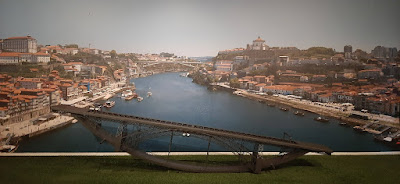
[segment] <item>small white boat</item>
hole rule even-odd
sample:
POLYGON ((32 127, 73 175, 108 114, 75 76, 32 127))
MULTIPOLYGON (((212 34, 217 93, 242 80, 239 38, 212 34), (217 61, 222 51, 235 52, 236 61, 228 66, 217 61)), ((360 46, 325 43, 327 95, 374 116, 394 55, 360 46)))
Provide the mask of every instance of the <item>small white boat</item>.
POLYGON ((147 98, 148 97, 152 96, 152 92, 148 92, 147 94, 147 98))
POLYGON ((393 139, 390 137, 385 137, 383 140, 387 142, 392 142, 393 139))
POLYGON ((180 76, 182 77, 186 77, 190 74, 186 72, 187 73, 181 73, 180 76))
POLYGON ((73 122, 72 123, 74 124, 78 122, 79 121, 75 119, 71 121, 73 122))
POLYGON ((140 102, 143 100, 143 97, 137 97, 137 101, 140 102))

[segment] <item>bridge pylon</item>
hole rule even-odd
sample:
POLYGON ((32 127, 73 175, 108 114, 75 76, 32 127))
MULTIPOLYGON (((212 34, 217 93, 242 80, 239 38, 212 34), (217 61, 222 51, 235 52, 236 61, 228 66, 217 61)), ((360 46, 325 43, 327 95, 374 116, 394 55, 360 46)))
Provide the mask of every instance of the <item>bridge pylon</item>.
POLYGON ((115 151, 123 151, 125 150, 122 150, 122 146, 124 143, 126 139, 128 133, 127 132, 127 124, 122 123, 118 128, 117 130, 116 137, 119 144, 115 146, 115 151))

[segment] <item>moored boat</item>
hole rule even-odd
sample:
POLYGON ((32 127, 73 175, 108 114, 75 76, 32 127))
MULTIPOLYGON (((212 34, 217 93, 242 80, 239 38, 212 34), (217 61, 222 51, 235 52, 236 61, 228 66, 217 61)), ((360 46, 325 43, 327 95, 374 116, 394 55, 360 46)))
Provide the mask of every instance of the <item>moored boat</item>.
POLYGON ((275 107, 275 104, 270 103, 266 104, 271 107, 275 107))
POLYGON ((143 100, 143 97, 137 97, 137 101, 140 102, 143 100))
POLYGON ((180 76, 182 77, 186 77, 190 74, 187 72, 183 73, 181 73, 180 76))
POLYGON ((149 91, 147 94, 147 98, 148 97, 152 96, 152 92, 149 91))
POLYGON ((321 117, 321 116, 314 118, 315 121, 324 122, 329 122, 329 119, 321 117))
POLYGON ((281 107, 280 110, 284 111, 288 111, 288 109, 283 107, 281 107))
POLYGON ((294 114, 298 116, 304 116, 304 113, 299 111, 295 111, 294 114))
POLYGON ((109 108, 113 107, 115 105, 115 101, 106 101, 103 105, 104 107, 109 108))
POLYGON ((130 96, 126 96, 125 99, 127 101, 132 100, 134 97, 134 95, 128 95, 130 96))
POLYGON ((374 139, 381 142, 391 146, 400 146, 400 138, 394 138, 387 135, 388 136, 378 135, 373 137, 375 138, 374 139))

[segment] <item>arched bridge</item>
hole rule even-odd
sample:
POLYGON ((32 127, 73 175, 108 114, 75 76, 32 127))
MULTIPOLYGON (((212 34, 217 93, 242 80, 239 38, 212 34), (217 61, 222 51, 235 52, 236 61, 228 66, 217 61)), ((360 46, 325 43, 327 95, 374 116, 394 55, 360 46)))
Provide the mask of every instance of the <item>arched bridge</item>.
MULTIPOLYGON (((134 116, 101 111, 96 111, 63 105, 51 107, 53 111, 70 113, 82 122, 85 127, 89 129, 92 133, 113 145, 116 149, 125 151, 136 157, 147 160, 151 162, 165 167, 192 172, 246 172, 250 171, 258 173, 265 168, 274 168, 278 165, 292 160, 309 152, 316 152, 329 154, 333 151, 327 147, 320 145, 284 139, 250 134, 194 125, 148 118, 134 116), (221 166, 201 165, 179 161, 170 160, 150 155, 137 149, 139 143, 149 139, 164 136, 170 136, 169 151, 173 142, 173 136, 182 135, 182 133, 197 137, 208 141, 208 150, 211 142, 222 146, 237 154, 242 162, 237 165, 221 166), (285 153, 273 158, 264 159, 260 154, 263 150, 263 145, 270 145, 280 147, 285 150, 285 153), (118 129, 114 134, 103 129, 101 123, 102 120, 121 123, 118 129), (135 126, 131 132, 128 132, 127 125, 131 125, 135 126), (252 145, 250 149, 248 145, 252 145)), ((207 160, 208 158, 208 151, 207 152, 207 160)))

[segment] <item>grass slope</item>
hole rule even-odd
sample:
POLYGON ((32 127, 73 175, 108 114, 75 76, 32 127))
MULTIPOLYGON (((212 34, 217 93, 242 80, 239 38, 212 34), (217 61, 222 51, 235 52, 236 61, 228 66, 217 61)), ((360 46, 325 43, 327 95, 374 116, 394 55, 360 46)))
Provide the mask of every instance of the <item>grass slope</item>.
MULTIPOLYGON (((400 156, 303 156, 275 170, 269 170, 265 171, 261 174, 243 173, 187 173, 168 169, 151 164, 141 160, 130 157, 0 157, 0 183, 6 184, 11 183, 147 183, 203 183, 241 183, 328 183, 399 183, 400 179, 400 156)), ((219 161, 226 164, 232 163, 237 158, 232 156, 210 156, 212 162, 219 161)), ((198 156, 173 156, 174 159, 194 161, 205 158, 198 156)))

